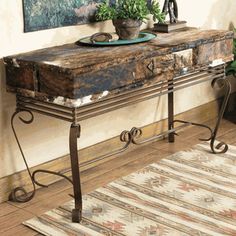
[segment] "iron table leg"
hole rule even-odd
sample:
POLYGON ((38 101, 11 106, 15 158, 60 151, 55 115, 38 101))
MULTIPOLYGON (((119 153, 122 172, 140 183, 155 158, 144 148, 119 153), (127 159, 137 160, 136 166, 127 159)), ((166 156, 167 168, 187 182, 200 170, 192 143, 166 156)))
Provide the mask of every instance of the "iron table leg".
MULTIPOLYGON (((174 127, 174 97, 173 86, 173 82, 172 80, 169 84, 169 88, 167 89, 171 92, 168 93, 168 130, 172 130, 174 127)), ((170 142, 174 142, 175 140, 175 136, 174 138, 175 132, 170 132, 168 135, 168 141, 170 142)))
POLYGON ((34 119, 33 113, 28 110, 17 110, 12 116, 11 120, 11 124, 13 132, 19 148, 25 164, 33 187, 33 191, 29 193, 22 187, 18 187, 14 188, 9 197, 9 200, 16 202, 25 202, 29 201, 34 197, 36 190, 36 185, 43 187, 48 187, 48 185, 43 184, 36 180, 36 175, 40 173, 45 173, 54 175, 65 178, 67 180, 73 185, 74 193, 75 205, 75 209, 72 210, 72 222, 80 222, 82 213, 82 199, 80 179, 79 164, 78 158, 77 143, 77 139, 80 135, 80 126, 72 124, 70 130, 69 144, 70 150, 71 165, 72 175, 72 180, 68 177, 60 172, 56 172, 48 170, 39 169, 32 172, 30 170, 22 148, 15 129, 14 124, 14 120, 17 115, 22 112, 27 113, 31 116, 27 119, 20 116, 19 119, 25 124, 31 124, 34 119))
POLYGON ((221 88, 225 88, 225 94, 223 100, 216 123, 214 127, 215 128, 210 128, 209 126, 201 124, 191 122, 180 120, 175 120, 172 122, 177 123, 175 122, 181 123, 188 124, 201 127, 206 128, 210 131, 210 137, 208 138, 200 138, 201 141, 210 141, 210 145, 211 151, 215 154, 226 153, 228 150, 228 145, 224 142, 221 141, 219 142, 215 145, 215 143, 217 136, 218 131, 226 108, 231 91, 231 85, 228 79, 224 76, 225 77, 220 77, 213 80, 212 83, 212 87, 214 87, 216 85, 217 81, 221 88))
POLYGON ((228 145, 226 143, 222 142, 219 142, 215 147, 215 142, 217 135, 218 130, 222 119, 228 102, 231 91, 231 85, 229 81, 226 77, 222 77, 224 78, 218 78, 212 81, 212 87, 214 87, 217 82, 221 83, 220 85, 221 88, 225 88, 225 93, 224 97, 223 102, 220 109, 216 124, 211 136, 210 142, 210 146, 212 151, 214 154, 219 153, 226 153, 228 149, 228 145))
POLYGON ((70 153, 71 165, 72 175, 73 187, 74 195, 75 207, 72 211, 72 221, 75 222, 79 223, 81 221, 82 215, 82 194, 81 189, 80 174, 78 156, 77 139, 80 135, 80 126, 78 125, 72 124, 70 128, 70 134, 69 141, 70 153))
POLYGON ((30 170, 24 153, 14 125, 14 121, 16 116, 21 113, 28 113, 29 117, 30 118, 24 118, 20 116, 19 119, 25 124, 30 124, 34 121, 34 117, 32 112, 31 111, 23 110, 16 110, 13 114, 11 118, 11 127, 18 146, 22 157, 24 162, 29 176, 32 184, 33 188, 32 192, 28 193, 25 189, 24 187, 20 187, 20 186, 14 188, 11 193, 10 192, 9 199, 10 201, 22 203, 30 201, 34 196, 36 191, 36 188, 35 183, 30 170))

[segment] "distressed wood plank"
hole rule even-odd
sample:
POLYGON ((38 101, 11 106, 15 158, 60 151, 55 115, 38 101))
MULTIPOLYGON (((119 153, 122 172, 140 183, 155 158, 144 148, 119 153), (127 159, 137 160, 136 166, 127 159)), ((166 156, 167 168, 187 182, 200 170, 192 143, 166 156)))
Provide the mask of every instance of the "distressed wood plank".
POLYGON ((214 30, 206 30, 190 29, 186 31, 174 32, 168 34, 158 33, 156 38, 146 43, 125 46, 107 47, 91 47, 74 44, 70 44, 43 49, 23 54, 15 55, 3 58, 6 65, 7 84, 9 91, 21 93, 31 96, 60 96, 73 99, 81 98, 90 95, 99 94, 105 91, 109 91, 111 95, 115 93, 134 89, 138 86, 142 86, 148 83, 155 83, 161 80, 166 80, 175 76, 183 66, 198 67, 201 65, 207 65, 212 61, 216 59, 222 59, 226 62, 232 60, 232 45, 233 33, 228 31, 214 30), (177 57, 172 56, 174 52, 180 52, 187 49, 193 49, 192 60, 195 64, 190 61, 186 65, 177 57))
POLYGON ((2 203, 0 206, 0 217, 3 216, 7 215, 14 212, 18 210, 18 208, 11 205, 5 202, 6 203, 2 203))

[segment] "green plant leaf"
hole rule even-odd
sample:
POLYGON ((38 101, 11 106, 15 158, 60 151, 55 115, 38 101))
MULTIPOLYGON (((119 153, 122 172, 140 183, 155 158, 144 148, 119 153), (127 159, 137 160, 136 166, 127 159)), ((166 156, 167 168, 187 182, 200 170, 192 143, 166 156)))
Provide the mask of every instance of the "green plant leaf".
POLYGON ((163 22, 164 20, 164 14, 162 14, 158 1, 152 0, 150 6, 148 4, 147 0, 117 0, 116 4, 111 5, 110 7, 108 2, 103 2, 97 7, 96 18, 99 21, 107 20, 112 19, 128 19, 128 18, 136 20, 141 20, 143 21, 147 19, 149 14, 152 14, 153 16, 154 21, 158 20, 159 22, 163 22))

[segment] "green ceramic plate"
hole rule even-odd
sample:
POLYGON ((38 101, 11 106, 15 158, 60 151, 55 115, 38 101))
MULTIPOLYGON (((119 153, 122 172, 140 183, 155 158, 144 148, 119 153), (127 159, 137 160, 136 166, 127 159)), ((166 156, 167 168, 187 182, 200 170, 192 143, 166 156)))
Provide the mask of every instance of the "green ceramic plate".
POLYGON ((130 40, 119 40, 108 42, 97 42, 93 43, 90 41, 90 37, 86 37, 81 39, 76 42, 76 44, 80 43, 83 44, 95 46, 108 46, 125 45, 139 43, 148 41, 156 37, 156 35, 155 34, 142 32, 143 33, 140 33, 138 38, 130 40))

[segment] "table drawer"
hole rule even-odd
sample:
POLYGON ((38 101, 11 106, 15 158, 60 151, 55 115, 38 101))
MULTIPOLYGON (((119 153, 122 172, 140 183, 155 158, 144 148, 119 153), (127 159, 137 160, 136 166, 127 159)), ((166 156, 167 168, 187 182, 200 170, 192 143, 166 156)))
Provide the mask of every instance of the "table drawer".
POLYGON ((151 83, 155 83, 164 80, 173 78, 174 66, 174 59, 173 54, 169 54, 167 55, 163 55, 144 59, 137 62, 136 68, 134 73, 135 81, 141 81, 148 80, 150 84, 151 83))
POLYGON ((217 60, 222 60, 223 62, 227 62, 233 60, 233 54, 232 56, 233 47, 233 43, 232 39, 226 39, 224 40, 200 45, 194 49, 194 53, 193 57, 194 61, 194 64, 198 65, 209 64, 214 61, 217 60))

